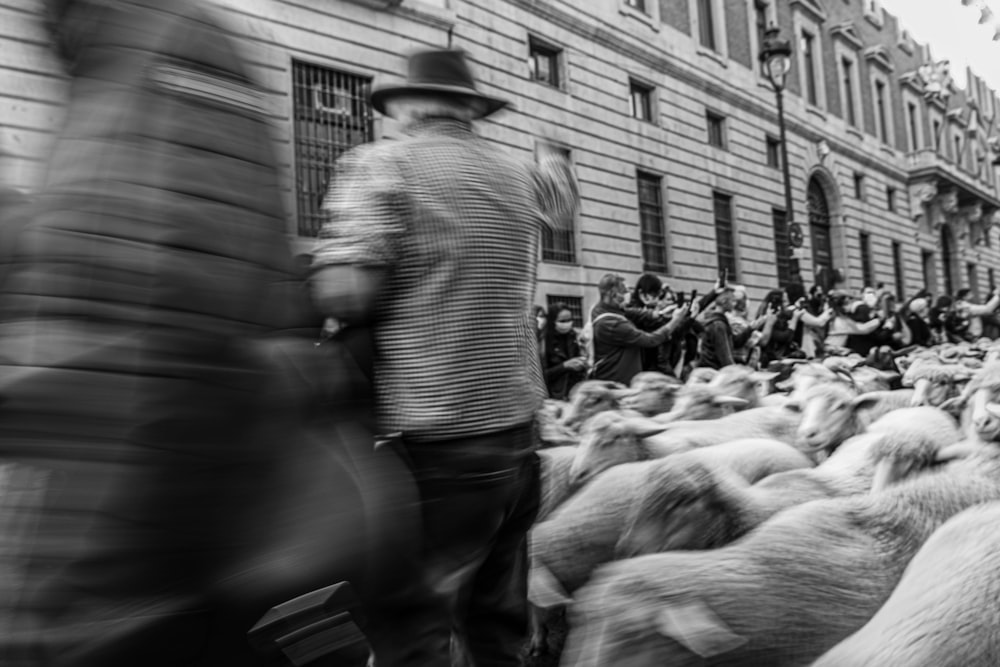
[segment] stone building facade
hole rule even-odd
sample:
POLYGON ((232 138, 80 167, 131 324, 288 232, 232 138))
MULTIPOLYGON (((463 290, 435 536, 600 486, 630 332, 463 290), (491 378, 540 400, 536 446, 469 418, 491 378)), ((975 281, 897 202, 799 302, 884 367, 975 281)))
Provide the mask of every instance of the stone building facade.
MULTIPOLYGON (((775 23, 794 48, 785 101, 794 220, 804 229, 804 246, 795 253, 807 285, 822 267, 839 270, 849 290, 880 282, 906 296, 926 285, 938 293, 968 286, 982 298, 1000 266, 1000 190, 995 139, 1000 133, 1000 99, 970 72, 967 88, 959 90, 876 0, 413 0, 214 0, 245 45, 275 125, 275 144, 284 164, 290 232, 306 247, 318 223, 317 210, 334 158, 351 145, 395 133, 392 123, 375 115, 364 99, 371 82, 397 80, 412 48, 453 46, 466 49, 485 90, 513 101, 516 108, 481 124, 480 132, 528 160, 541 136, 562 145, 573 161, 584 199, 574 232, 543 237, 538 303, 567 299, 581 314, 597 300, 595 284, 606 271, 620 272, 632 281, 645 269, 660 274, 675 289, 707 288, 723 266, 756 297, 785 278, 785 215, 775 98, 756 59, 765 26, 775 23)), ((37 187, 52 128, 59 122, 65 81, 47 50, 37 0, 0 0, 0 176, 27 192, 37 187)))

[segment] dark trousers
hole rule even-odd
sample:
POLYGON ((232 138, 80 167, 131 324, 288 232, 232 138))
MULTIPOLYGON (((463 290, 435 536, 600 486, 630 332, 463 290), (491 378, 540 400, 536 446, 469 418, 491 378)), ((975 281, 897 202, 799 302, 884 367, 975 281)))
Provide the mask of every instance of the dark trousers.
POLYGON ((537 514, 539 502, 539 460, 533 451, 535 428, 528 424, 507 431, 440 442, 404 442, 420 493, 423 539, 419 555, 407 584, 372 610, 368 633, 375 648, 376 667, 418 666, 433 667, 450 665, 449 649, 453 630, 463 637, 470 661, 477 667, 521 665, 520 651, 527 638, 527 533, 537 514))

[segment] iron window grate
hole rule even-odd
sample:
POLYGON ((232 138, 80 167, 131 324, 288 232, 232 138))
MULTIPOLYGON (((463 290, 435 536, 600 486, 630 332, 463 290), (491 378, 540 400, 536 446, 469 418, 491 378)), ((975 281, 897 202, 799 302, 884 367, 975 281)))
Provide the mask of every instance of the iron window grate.
POLYGON ((317 237, 323 221, 322 203, 327 191, 336 161, 345 151, 374 139, 374 119, 369 97, 371 78, 349 74, 311 64, 295 61, 293 65, 293 110, 296 178, 296 193, 298 216, 297 226, 299 236, 317 237))
POLYGON ((644 270, 666 273, 668 269, 666 241, 666 236, 664 227, 661 178, 655 175, 640 172, 637 177, 640 223, 640 236, 644 270))

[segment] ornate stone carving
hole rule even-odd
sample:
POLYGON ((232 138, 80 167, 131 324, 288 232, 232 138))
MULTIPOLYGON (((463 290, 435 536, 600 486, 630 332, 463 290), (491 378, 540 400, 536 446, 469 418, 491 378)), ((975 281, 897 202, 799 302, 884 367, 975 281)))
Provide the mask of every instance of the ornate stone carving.
POLYGON ((950 74, 950 63, 947 59, 932 63, 927 63, 921 66, 918 71, 924 82, 924 92, 926 97, 930 99, 937 98, 946 102, 952 93, 952 78, 950 74))
POLYGON ((911 204, 910 209, 913 214, 914 220, 917 223, 925 214, 925 207, 931 204, 938 192, 936 185, 932 182, 923 182, 910 187, 910 192, 911 204))
POLYGON ((958 194, 956 188, 951 188, 940 193, 937 197, 937 202, 941 209, 945 214, 952 215, 958 211, 958 194))

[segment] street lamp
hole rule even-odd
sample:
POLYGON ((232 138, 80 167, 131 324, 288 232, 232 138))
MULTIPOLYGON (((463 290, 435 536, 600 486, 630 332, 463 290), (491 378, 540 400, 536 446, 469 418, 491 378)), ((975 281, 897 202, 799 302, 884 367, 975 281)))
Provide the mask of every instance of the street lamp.
MULTIPOLYGON (((792 203, 783 101, 783 92, 791 65, 792 48, 790 42, 779 37, 780 29, 773 25, 765 31, 762 46, 758 57, 763 66, 764 73, 776 94, 781 150, 781 160, 783 173, 786 216, 786 227, 789 246, 798 249, 802 244, 802 234, 800 226, 794 222, 794 214, 792 203)), ((793 282, 800 281, 798 261, 795 257, 788 257, 793 282)))

